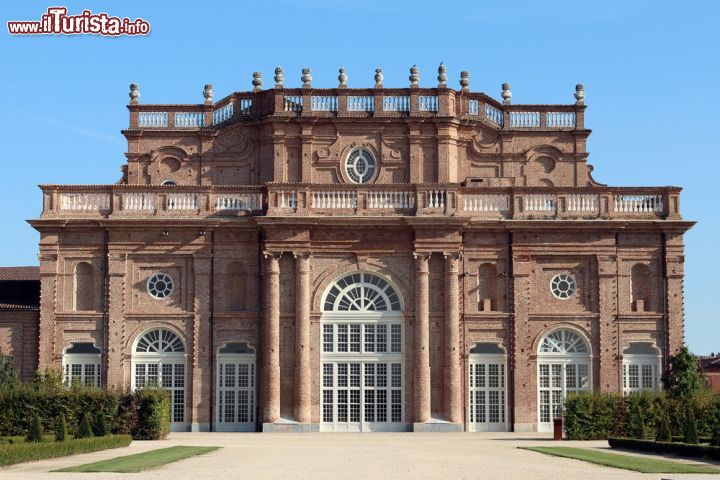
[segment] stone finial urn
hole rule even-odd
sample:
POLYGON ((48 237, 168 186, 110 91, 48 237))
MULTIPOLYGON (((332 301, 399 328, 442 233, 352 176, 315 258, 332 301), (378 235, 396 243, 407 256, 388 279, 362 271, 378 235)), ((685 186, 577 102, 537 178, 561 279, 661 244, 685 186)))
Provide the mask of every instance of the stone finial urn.
POLYGON ((442 62, 441 63, 438 68, 438 77, 437 75, 438 83, 438 87, 441 88, 445 88, 447 85, 447 69, 442 62))
POLYGON ((301 80, 303 84, 302 87, 305 88, 311 88, 312 77, 311 73, 311 69, 306 67, 302 69, 302 73, 301 80))
POLYGON ((419 68, 415 65, 410 68, 410 74, 409 78, 411 87, 418 87, 420 78, 419 72, 419 68))
POLYGON ((374 77, 375 83, 375 88, 382 88, 383 86, 383 79, 384 79, 381 68, 376 68, 374 77))
POLYGON ((129 95, 131 104, 135 104, 139 103, 140 92, 139 92, 138 88, 138 84, 134 83, 130 84, 130 90, 129 95))
POLYGON ((212 103, 213 97, 214 96, 213 85, 211 84, 206 84, 204 87, 203 93, 203 97, 204 97, 206 103, 212 103))
POLYGON ((583 105, 584 103, 585 98, 584 85, 582 84, 577 84, 575 88, 574 98, 576 99, 576 105, 583 105))
POLYGON ((461 71, 460 76, 460 81, 459 81, 462 91, 467 92, 469 91, 470 83, 469 72, 467 71, 461 71))
POLYGON ((282 87, 284 83, 284 75, 282 67, 279 66, 275 68, 275 76, 274 74, 275 87, 282 87))
POLYGON ((262 90, 263 81, 262 78, 262 73, 260 72, 253 72, 253 78, 252 82, 253 88, 254 91, 258 91, 262 90))
POLYGON ((347 87, 348 77, 344 68, 342 66, 339 70, 338 80, 339 82, 339 87, 347 87))
POLYGON ((502 86, 502 92, 501 96, 503 99, 503 103, 506 104, 510 104, 512 96, 511 87, 509 83, 503 83, 502 86))

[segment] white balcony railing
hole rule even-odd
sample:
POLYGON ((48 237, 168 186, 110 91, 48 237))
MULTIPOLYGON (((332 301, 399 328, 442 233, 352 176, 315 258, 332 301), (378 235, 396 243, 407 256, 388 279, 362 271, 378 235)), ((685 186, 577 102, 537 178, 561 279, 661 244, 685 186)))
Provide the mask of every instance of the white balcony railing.
POLYGON ((195 193, 173 193, 167 195, 167 210, 198 210, 198 195, 195 193))
POLYGON ((374 112, 374 96, 347 96, 347 110, 351 112, 374 112))
POLYGON ((320 111, 337 112, 338 108, 338 98, 335 96, 311 96, 311 111, 320 111))
POLYGON ((311 208, 326 209, 353 209, 357 208, 357 192, 353 191, 315 191, 311 193, 311 208))
POLYGON ((500 194, 476 194, 472 195, 467 195, 463 196, 463 210, 473 212, 490 212, 503 213, 509 211, 509 196, 500 194))
POLYGON ((149 192, 127 192, 122 194, 121 198, 122 200, 122 210, 157 210, 157 194, 149 192))
POLYGON ((555 212, 557 203, 556 196, 553 194, 526 194, 524 197, 524 210, 531 212, 555 212))
POLYGON ((664 207, 662 195, 617 195, 615 198, 615 212, 619 212, 630 213, 634 212, 641 213, 663 213, 664 207))
POLYGON ((418 96, 418 105, 419 111, 424 112, 422 111, 429 112, 438 112, 439 103, 438 96, 418 96))
POLYGON ((228 120, 233 116, 234 109, 234 105, 232 102, 218 109, 213 111, 213 124, 216 125, 220 123, 224 122, 228 120))
POLYGON ((85 211, 97 211, 108 210, 110 207, 110 195, 106 193, 62 193, 60 196, 60 210, 85 211))
POLYGON ((383 96, 383 111, 390 112, 410 112, 410 96, 383 96))
POLYGON ((368 191, 368 209, 403 209, 414 208, 415 204, 415 193, 407 191, 368 191))
POLYGON ((246 194, 221 194, 216 197, 215 208, 216 211, 255 211, 262 210, 262 193, 248 193, 246 194))

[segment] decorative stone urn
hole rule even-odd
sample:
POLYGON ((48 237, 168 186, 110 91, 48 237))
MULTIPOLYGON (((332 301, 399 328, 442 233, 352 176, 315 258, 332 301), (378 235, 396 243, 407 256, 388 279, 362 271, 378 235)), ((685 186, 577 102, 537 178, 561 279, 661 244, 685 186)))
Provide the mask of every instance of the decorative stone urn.
POLYGON ((311 74, 311 69, 309 68, 304 68, 303 67, 302 72, 301 80, 303 83, 302 87, 305 88, 311 88, 312 77, 311 74))
POLYGON ((275 73, 274 77, 275 85, 276 88, 281 87, 283 87, 284 81, 284 75, 282 67, 279 66, 275 68, 275 73))

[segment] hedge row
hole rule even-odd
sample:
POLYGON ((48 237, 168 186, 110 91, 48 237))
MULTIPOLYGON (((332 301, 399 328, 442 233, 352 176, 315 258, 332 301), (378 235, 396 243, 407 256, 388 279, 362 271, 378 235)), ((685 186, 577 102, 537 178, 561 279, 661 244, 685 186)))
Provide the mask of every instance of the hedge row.
POLYGON ((45 389, 30 385, 18 385, 13 388, 0 390, 0 436, 25 436, 30 426, 35 412, 39 416, 44 431, 49 433, 54 431, 57 419, 64 414, 68 430, 72 433, 76 432, 80 421, 85 413, 93 417, 100 411, 108 421, 111 433, 131 435, 135 439, 156 439, 165 438, 169 432, 170 420, 170 394, 164 390, 151 388, 139 390, 133 393, 124 393, 98 388, 61 388, 45 389))
POLYGON ((98 451, 108 449, 128 446, 133 441, 129 435, 108 435, 110 436, 68 440, 61 442, 21 443, 6 443, 0 444, 0 467, 18 463, 65 456, 98 451))
POLYGON ((670 442, 658 442, 650 440, 646 440, 626 438, 608 438, 609 447, 664 454, 673 454, 684 457, 701 458, 716 460, 720 460, 720 447, 713 446, 670 442))
POLYGON ((711 437, 720 423, 720 394, 700 393, 682 401, 671 399, 663 393, 653 393, 645 392, 625 396, 618 393, 582 393, 569 395, 566 401, 563 417, 566 438, 576 440, 585 440, 606 439, 610 437, 621 437, 655 439, 658 423, 662 417, 667 419, 673 437, 684 437, 686 421, 686 406, 692 410, 696 419, 698 434, 702 437, 711 437))

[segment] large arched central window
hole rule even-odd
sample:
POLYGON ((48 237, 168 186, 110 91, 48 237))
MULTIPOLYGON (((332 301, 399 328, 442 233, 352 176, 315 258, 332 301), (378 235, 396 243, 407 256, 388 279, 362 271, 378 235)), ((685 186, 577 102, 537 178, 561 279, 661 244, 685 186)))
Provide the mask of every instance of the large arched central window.
POLYGON ((568 329, 560 329, 549 332, 540 342, 538 349, 538 431, 551 431, 553 420, 561 416, 565 398, 568 393, 587 391, 591 390, 590 348, 585 338, 576 331, 568 329))
POLYGON ((329 287, 322 302, 323 314, 321 321, 321 431, 401 431, 406 429, 403 402, 404 380, 404 334, 401 298, 395 288, 385 279, 378 275, 364 272, 357 272, 342 276, 329 287))
POLYGON ((168 390, 171 395, 171 413, 172 429, 176 431, 183 431, 185 427, 186 368, 185 345, 177 334, 169 330, 160 328, 147 331, 139 337, 133 350, 132 363, 133 372, 132 383, 133 389, 148 387, 158 387, 168 390))
POLYGON ((385 280, 379 276, 368 273, 353 273, 343 277, 332 286, 326 295, 323 307, 323 311, 400 311, 401 307, 399 297, 393 287, 385 280))

